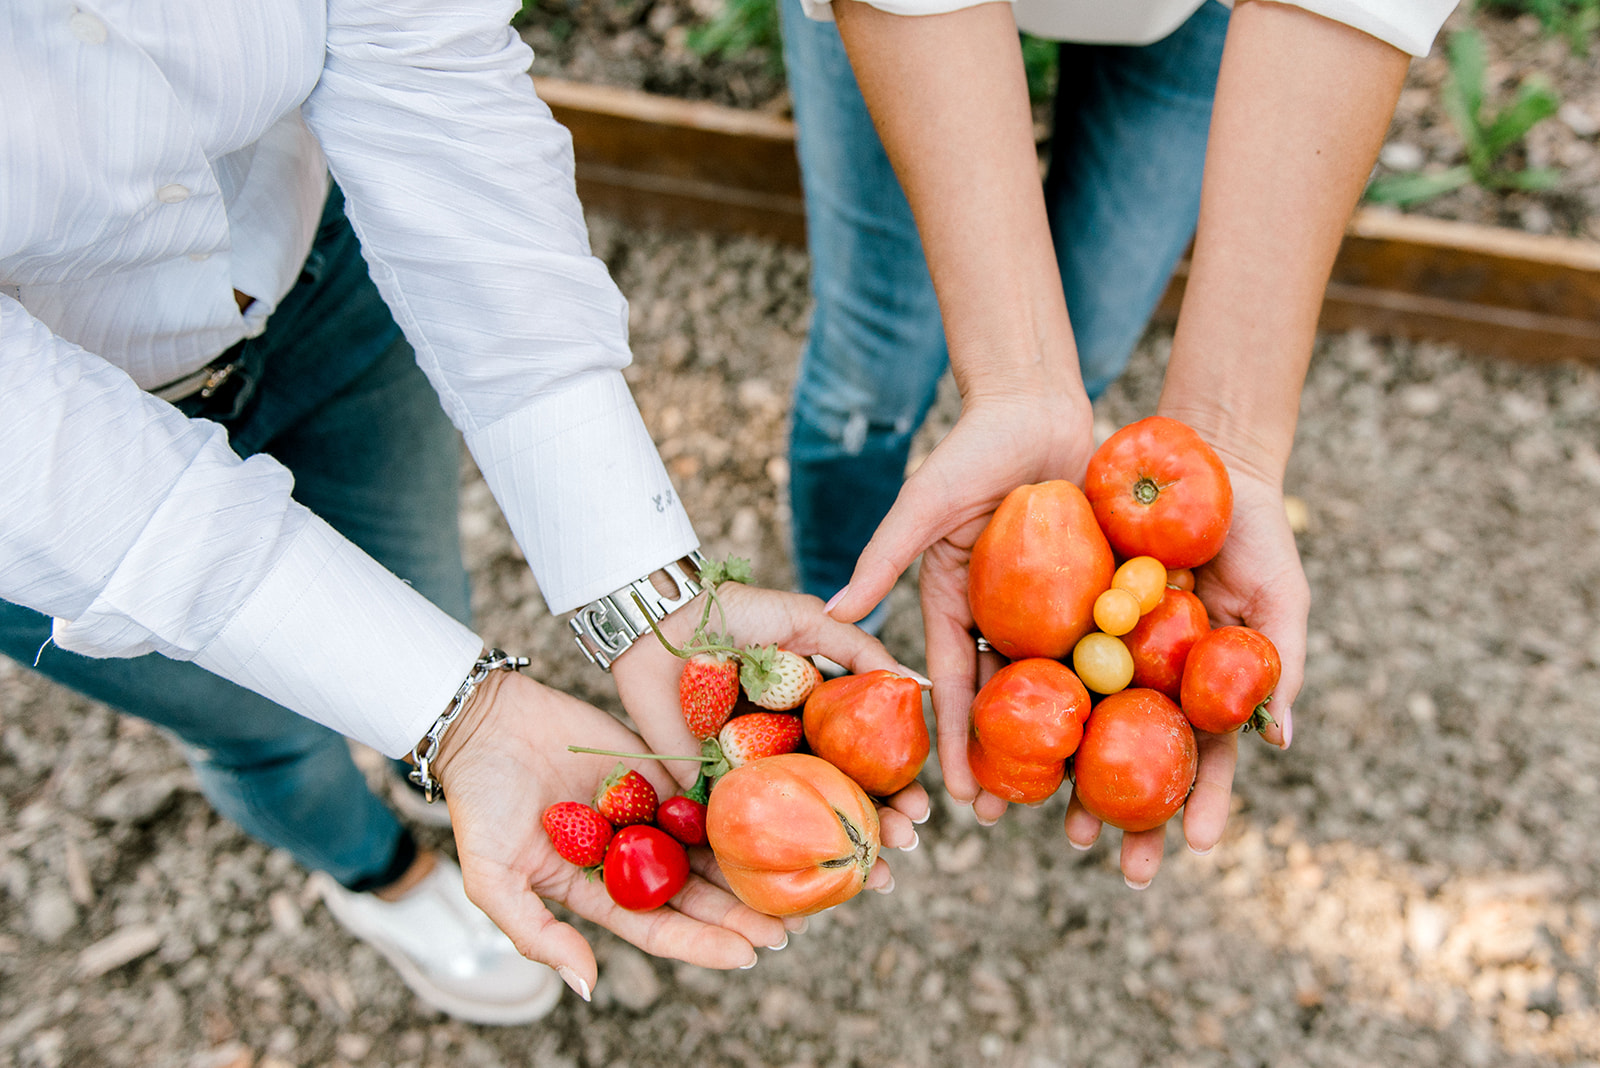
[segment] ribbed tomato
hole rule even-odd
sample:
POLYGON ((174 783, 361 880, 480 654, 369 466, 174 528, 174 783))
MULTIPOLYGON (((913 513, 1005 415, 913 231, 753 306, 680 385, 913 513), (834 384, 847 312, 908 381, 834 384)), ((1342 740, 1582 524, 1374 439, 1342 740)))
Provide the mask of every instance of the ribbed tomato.
POLYGON ((1090 708, 1090 697, 1084 685, 1067 666, 1047 658, 1029 658, 1010 663, 994 674, 977 695, 972 705, 968 760, 980 787, 1010 802, 1035 803, 1051 797, 1064 778, 1066 760, 1077 749, 1090 708))
POLYGON ((806 701, 802 717, 805 739, 812 752, 845 772, 869 794, 885 798, 913 783, 929 755, 931 742, 924 714, 921 686, 914 680, 887 670, 878 670, 860 675, 846 675, 820 683, 806 701))
POLYGON ((1199 756, 1193 731, 1178 705, 1153 689, 1126 689, 1101 699, 1089 716, 1074 761, 1074 794, 1088 812, 1109 824, 1125 831, 1142 831, 1161 826, 1182 807, 1192 787, 1199 756))
POLYGON ((850 899, 863 888, 881 846, 878 816, 872 800, 850 777, 818 756, 796 753, 763 758, 727 772, 712 789, 707 812, 707 838, 732 892, 753 909, 773 916, 808 915, 850 899))
POLYGON ((974 545, 969 563, 969 602, 975 624, 996 651, 1011 660, 1039 657, 1059 659, 1069 654, 1079 638, 1094 628, 1093 605, 1098 595, 1110 587, 1114 565, 1112 551, 1083 492, 1070 481, 1058 480, 1017 487, 1006 496, 974 545))
POLYGON ((1233 495, 1229 476, 1218 454, 1191 428, 1175 419, 1153 416, 1121 428, 1096 449, 1088 464, 1085 492, 1097 520, 1113 548, 1121 557, 1153 556, 1170 569, 1192 568, 1208 562, 1221 548, 1231 523, 1233 495))

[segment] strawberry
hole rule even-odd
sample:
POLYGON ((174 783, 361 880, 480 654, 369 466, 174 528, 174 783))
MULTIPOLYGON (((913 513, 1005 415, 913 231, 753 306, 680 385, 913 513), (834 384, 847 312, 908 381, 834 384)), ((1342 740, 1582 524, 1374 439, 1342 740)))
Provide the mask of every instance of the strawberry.
POLYGON ((556 802, 546 809, 542 819, 543 826, 558 854, 571 863, 584 868, 596 867, 601 863, 614 831, 612 824, 594 808, 577 801, 556 802))
POLYGON ((619 762, 611 774, 601 785, 596 795, 594 807, 616 828, 637 824, 648 824, 655 818, 658 802, 658 796, 653 786, 638 771, 627 768, 619 762))
POLYGON ((706 817, 707 807, 705 803, 682 794, 666 799, 658 808, 656 818, 657 826, 666 831, 685 846, 698 846, 706 844, 706 817))
POLYGON ((810 659, 773 645, 768 647, 751 646, 743 652, 740 679, 746 695, 754 704, 771 711, 787 711, 799 708, 822 678, 820 671, 810 659))
POLYGON ((764 757, 795 752, 799 748, 803 735, 803 725, 800 717, 781 712, 757 712, 734 717, 722 728, 717 740, 721 755, 729 767, 738 767, 764 757))
POLYGON ((739 694, 739 664, 730 654, 719 652, 698 652, 686 660, 679 684, 680 703, 686 723, 692 735, 699 741, 715 736, 732 714, 739 694))

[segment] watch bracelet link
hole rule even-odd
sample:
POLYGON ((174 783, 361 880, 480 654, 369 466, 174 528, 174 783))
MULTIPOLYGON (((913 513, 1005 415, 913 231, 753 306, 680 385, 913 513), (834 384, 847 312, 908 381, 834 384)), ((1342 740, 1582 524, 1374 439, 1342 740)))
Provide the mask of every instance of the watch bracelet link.
POLYGON ((576 642, 589 661, 609 673, 612 665, 637 639, 650 632, 652 620, 658 622, 696 597, 703 589, 697 577, 706 560, 698 550, 691 550, 687 555, 660 568, 669 576, 676 588, 676 597, 665 596, 658 591, 647 575, 614 592, 589 603, 575 613, 568 622, 576 642), (640 610, 640 602, 649 614, 649 618, 640 610))

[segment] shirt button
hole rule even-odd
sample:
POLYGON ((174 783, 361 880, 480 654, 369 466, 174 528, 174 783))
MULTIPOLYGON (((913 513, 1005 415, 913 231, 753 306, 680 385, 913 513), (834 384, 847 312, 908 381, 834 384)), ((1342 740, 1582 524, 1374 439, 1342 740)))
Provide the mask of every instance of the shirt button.
POLYGON ((191 194, 188 188, 180 184, 173 183, 161 186, 156 192, 156 197, 162 204, 177 204, 187 199, 191 194))
POLYGON ((207 261, 210 257, 210 253, 200 252, 188 253, 188 259, 197 263, 207 261))
POLYGON ((72 33, 83 42, 97 45, 105 42, 108 35, 107 27, 97 16, 84 11, 78 10, 73 12, 69 20, 69 25, 72 33))

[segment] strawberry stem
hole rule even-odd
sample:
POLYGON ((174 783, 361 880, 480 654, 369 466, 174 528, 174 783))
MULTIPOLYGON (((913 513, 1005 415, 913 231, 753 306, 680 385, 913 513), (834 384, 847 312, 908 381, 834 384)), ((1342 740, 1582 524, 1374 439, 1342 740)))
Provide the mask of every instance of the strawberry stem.
POLYGON ((679 756, 644 753, 632 753, 569 745, 569 752, 611 756, 635 759, 649 759, 665 761, 672 760, 692 761, 703 763, 713 763, 719 758, 703 756, 679 756))

